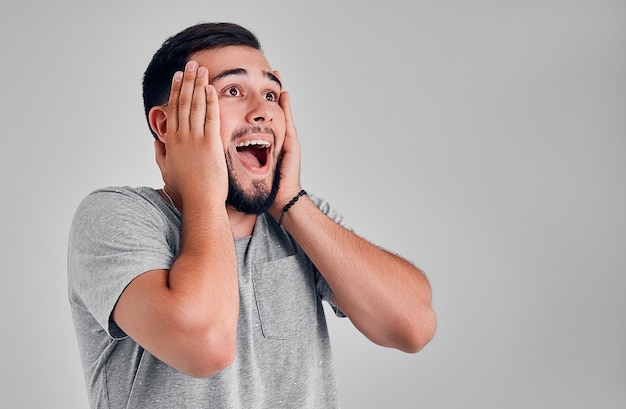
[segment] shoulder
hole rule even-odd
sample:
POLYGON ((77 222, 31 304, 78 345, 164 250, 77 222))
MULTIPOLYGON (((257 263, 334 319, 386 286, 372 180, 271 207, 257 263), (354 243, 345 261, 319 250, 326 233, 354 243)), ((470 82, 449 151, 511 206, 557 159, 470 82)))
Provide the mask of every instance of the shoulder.
POLYGON ((130 227, 135 224, 142 224, 146 223, 162 225, 168 217, 167 212, 173 212, 154 189, 145 187, 124 187, 108 187, 95 190, 88 194, 80 203, 77 208, 72 221, 73 230, 77 228, 82 229, 90 226, 95 229, 105 229, 123 223, 130 227))
POLYGON ((146 187, 112 186, 97 189, 91 192, 85 197, 81 203, 81 206, 88 204, 94 204, 100 202, 108 204, 118 201, 154 202, 154 198, 158 197, 158 193, 154 189, 146 187))
POLYGON ((120 187, 106 187, 95 190, 88 194, 81 202, 78 207, 77 212, 86 211, 104 212, 111 213, 128 211, 134 209, 138 209, 161 208, 164 203, 156 190, 146 187, 135 187, 124 186, 120 187))

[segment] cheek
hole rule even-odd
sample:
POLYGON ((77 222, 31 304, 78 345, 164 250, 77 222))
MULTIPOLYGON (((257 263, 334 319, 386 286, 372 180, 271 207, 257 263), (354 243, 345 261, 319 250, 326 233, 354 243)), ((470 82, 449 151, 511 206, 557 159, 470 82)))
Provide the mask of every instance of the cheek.
POLYGON ((285 137, 286 133, 286 127, 283 110, 278 111, 280 112, 275 113, 274 118, 274 129, 276 133, 277 143, 282 146, 284 142, 285 137))
POLYGON ((285 132, 283 127, 283 129, 275 128, 276 142, 275 140, 277 149, 276 151, 276 155, 280 154, 284 147, 285 139, 285 132))

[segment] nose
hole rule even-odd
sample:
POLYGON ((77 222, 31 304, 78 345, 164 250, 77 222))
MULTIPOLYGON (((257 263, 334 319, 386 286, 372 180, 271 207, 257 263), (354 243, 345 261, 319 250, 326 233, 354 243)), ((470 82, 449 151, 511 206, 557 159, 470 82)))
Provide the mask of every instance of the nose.
POLYGON ((269 106, 270 102, 266 100, 263 96, 258 96, 250 101, 247 117, 247 121, 252 124, 256 124, 268 122, 272 121, 272 114, 271 110, 269 106))

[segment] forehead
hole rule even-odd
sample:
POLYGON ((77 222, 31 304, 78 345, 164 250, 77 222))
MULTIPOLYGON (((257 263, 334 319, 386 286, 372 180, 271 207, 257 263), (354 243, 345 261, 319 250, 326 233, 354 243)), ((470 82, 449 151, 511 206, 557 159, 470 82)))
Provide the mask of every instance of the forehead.
POLYGON ((190 54, 190 58, 198 62, 200 66, 206 67, 209 71, 209 80, 212 81, 215 76, 227 70, 240 69, 245 69, 250 75, 260 74, 265 77, 265 73, 271 73, 272 70, 265 56, 258 50, 251 47, 243 46, 228 46, 223 48, 203 50, 190 54))

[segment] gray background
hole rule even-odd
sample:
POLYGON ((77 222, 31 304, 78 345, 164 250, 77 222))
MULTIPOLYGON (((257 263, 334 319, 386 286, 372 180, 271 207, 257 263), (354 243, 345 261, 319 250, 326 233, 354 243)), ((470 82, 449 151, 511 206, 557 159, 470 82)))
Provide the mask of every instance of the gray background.
POLYGON ((271 64, 280 71, 292 96, 294 115, 303 147, 303 185, 338 206, 361 235, 410 259, 425 270, 431 279, 439 325, 435 340, 417 355, 407 355, 370 344, 343 319, 330 322, 344 408, 626 408, 626 65, 626 1, 319 1, 192 1, 99 2, 75 1, 4 1, 0 7, 2 157, 0 161, 2 234, 0 406, 4 408, 86 408, 86 397, 66 294, 65 256, 68 225, 79 200, 91 190, 106 185, 161 185, 150 136, 142 116, 140 78, 153 52, 167 36, 200 21, 236 21, 259 35, 271 64))

